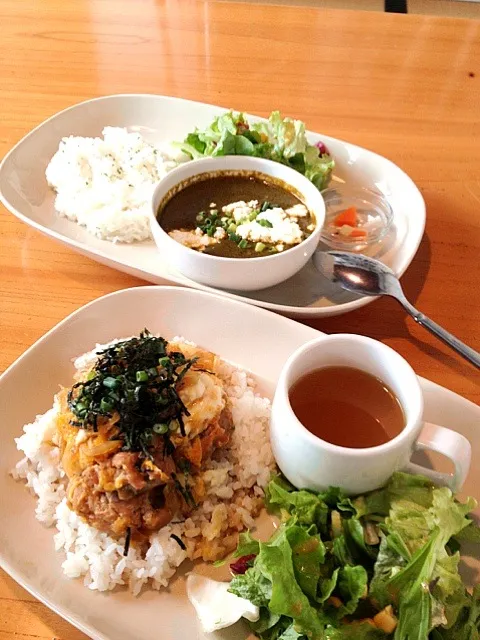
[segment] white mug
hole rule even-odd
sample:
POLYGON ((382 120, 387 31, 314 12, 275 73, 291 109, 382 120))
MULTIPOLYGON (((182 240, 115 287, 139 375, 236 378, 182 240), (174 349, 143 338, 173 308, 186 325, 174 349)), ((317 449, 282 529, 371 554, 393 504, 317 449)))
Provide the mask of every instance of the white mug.
POLYGON ((292 354, 284 366, 277 385, 272 408, 271 431, 272 448, 278 465, 285 476, 295 487, 321 491, 330 486, 340 487, 349 495, 368 492, 384 485, 395 470, 401 470, 424 474, 436 483, 446 485, 455 491, 461 487, 468 473, 471 457, 471 445, 464 436, 447 428, 423 422, 423 395, 417 376, 408 363, 393 349, 375 340, 358 335, 336 334, 315 339, 301 347, 292 354), (405 428, 393 439, 381 445, 368 448, 348 448, 332 444, 309 432, 297 418, 290 404, 289 392, 293 384, 302 376, 314 370, 329 366, 344 366, 359 369, 372 375, 384 382, 398 398, 405 416, 405 428), (454 463, 454 475, 442 473, 411 463, 410 459, 415 450, 431 450, 444 455, 454 463))

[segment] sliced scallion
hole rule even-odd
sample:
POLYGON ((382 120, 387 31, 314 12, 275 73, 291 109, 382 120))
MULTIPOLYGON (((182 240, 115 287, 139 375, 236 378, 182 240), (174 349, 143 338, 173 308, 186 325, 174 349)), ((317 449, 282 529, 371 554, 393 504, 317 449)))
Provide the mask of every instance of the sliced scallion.
POLYGON ((158 434, 162 435, 167 433, 169 429, 169 428, 168 424, 164 423, 158 423, 154 425, 153 426, 153 431, 158 434))
POLYGON ((113 408, 114 407, 113 402, 110 401, 104 398, 102 398, 100 404, 100 410, 105 413, 109 413, 113 408))
POLYGON ((119 382, 116 378, 110 377, 105 377, 103 381, 103 385, 108 388, 110 389, 114 389, 119 386, 119 382))

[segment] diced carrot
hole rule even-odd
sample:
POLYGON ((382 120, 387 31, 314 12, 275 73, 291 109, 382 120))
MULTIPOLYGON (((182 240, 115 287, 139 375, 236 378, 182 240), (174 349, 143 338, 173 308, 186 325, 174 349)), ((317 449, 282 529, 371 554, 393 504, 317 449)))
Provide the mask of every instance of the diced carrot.
POLYGON ((366 237, 367 233, 364 229, 363 229, 355 228, 357 229, 353 229, 349 235, 350 237, 355 238, 361 238, 366 237))
POLYGON ((334 220, 334 226, 340 227, 344 225, 348 225, 354 227, 357 225, 357 212, 356 208, 352 206, 346 209, 337 215, 334 220))

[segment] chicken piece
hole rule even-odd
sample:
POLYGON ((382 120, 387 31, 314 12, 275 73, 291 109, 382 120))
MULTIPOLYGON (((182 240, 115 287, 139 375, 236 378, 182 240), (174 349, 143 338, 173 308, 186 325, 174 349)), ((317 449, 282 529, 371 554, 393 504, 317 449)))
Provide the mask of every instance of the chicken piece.
POLYGON ((104 471, 100 465, 93 465, 83 471, 81 475, 74 476, 70 481, 68 488, 67 495, 69 506, 89 524, 102 531, 119 536, 124 535, 128 528, 143 531, 155 531, 164 526, 173 518, 173 512, 169 508, 163 496, 163 485, 158 485, 150 490, 137 494, 133 490, 113 491, 105 491, 102 487, 102 475, 104 471))
MULTIPOLYGON (((226 405, 226 395, 222 381, 216 373, 218 360, 214 354, 182 342, 168 344, 168 353, 181 352, 188 360, 197 359, 194 364, 177 384, 176 391, 190 414, 184 416, 185 435, 178 429, 161 434, 151 432, 148 442, 148 452, 124 451, 125 442, 119 425, 120 415, 115 412, 110 416, 99 416, 95 430, 78 428, 67 401, 67 389, 59 394, 61 410, 57 418, 56 435, 62 458, 62 465, 69 480, 67 495, 69 507, 91 525, 115 537, 121 537, 130 528, 134 542, 166 525, 175 514, 186 516, 204 497, 205 489, 198 475, 204 461, 229 442, 233 426, 231 415, 226 405), (190 470, 185 467, 185 460, 190 463, 190 470)), ((86 370, 82 372, 84 380, 88 374, 86 370)))
POLYGON ((175 451, 174 457, 177 462, 182 459, 187 459, 195 468, 200 469, 203 461, 209 458, 216 449, 225 447, 230 440, 233 425, 229 409, 225 408, 220 415, 218 421, 212 423, 203 431, 197 436, 192 439, 181 439, 178 444, 175 451))
POLYGON ((208 234, 198 234, 193 231, 177 230, 171 230, 168 235, 176 241, 187 247, 198 250, 204 250, 208 246, 213 245, 218 243, 218 239, 207 235, 208 234))

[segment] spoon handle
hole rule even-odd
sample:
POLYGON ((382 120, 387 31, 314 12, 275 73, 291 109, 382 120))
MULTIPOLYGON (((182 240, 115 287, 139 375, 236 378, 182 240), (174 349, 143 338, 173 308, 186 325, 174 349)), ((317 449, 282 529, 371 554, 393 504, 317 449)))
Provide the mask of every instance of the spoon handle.
POLYGON ((416 322, 427 329, 433 334, 479 369, 480 367, 480 353, 468 346, 418 310, 405 299, 401 299, 397 298, 405 309, 413 318, 416 322))

